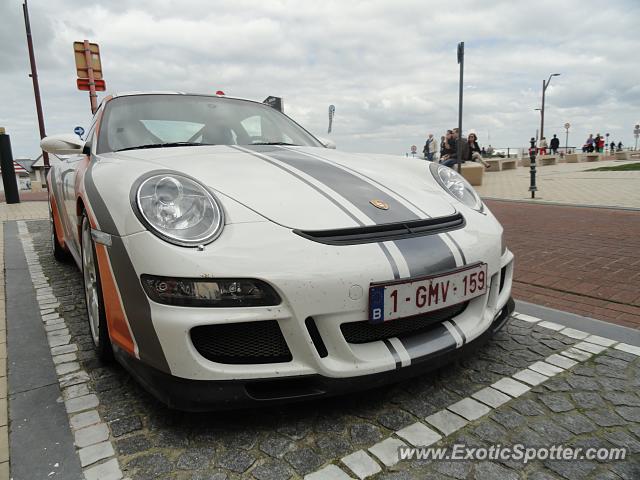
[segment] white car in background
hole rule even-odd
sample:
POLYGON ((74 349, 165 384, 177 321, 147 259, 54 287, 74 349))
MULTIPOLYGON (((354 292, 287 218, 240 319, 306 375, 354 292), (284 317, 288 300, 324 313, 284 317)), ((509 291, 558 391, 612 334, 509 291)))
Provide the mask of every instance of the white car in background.
POLYGON ((52 136, 41 141, 46 152, 69 155, 49 172, 52 241, 55 257, 71 256, 83 272, 90 330, 101 359, 115 357, 153 394, 171 407, 189 410, 227 408, 313 398, 377 386, 438 367, 463 352, 481 344, 505 323, 514 306, 510 296, 514 258, 503 242, 502 227, 465 180, 453 170, 443 166, 386 155, 346 153, 330 149, 284 114, 266 105, 241 99, 207 95, 143 93, 107 96, 96 113, 85 143, 72 136, 52 136))

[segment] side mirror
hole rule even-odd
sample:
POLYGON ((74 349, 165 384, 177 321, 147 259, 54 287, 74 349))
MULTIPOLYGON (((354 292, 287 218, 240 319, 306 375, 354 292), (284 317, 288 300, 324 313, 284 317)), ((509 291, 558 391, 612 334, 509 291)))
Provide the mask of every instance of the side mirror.
POLYGON ((316 137, 324 147, 331 149, 336 149, 336 145, 334 141, 330 139, 328 139, 321 137, 316 137))
POLYGON ((54 135, 48 136, 41 140, 40 145, 43 150, 49 153, 60 155, 73 155, 82 153, 85 143, 85 142, 74 135, 64 134, 54 135))

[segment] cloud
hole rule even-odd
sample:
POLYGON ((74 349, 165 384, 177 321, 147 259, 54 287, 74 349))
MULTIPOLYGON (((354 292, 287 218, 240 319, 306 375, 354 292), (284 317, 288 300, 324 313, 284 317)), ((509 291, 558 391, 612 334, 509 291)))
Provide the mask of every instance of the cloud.
MULTIPOLYGON (((539 126, 541 81, 557 71, 563 75, 553 79, 546 98, 545 132, 562 134, 564 122, 571 121, 570 143, 580 144, 589 132, 609 131, 613 138, 632 145, 632 128, 638 120, 640 66, 634 56, 640 7, 637 1, 613 1, 603 5, 596 1, 485 2, 462 0, 455 7, 445 2, 401 1, 265 1, 251 0, 219 1, 117 0, 81 4, 67 0, 31 1, 30 10, 48 133, 70 132, 75 125, 89 126, 88 94, 76 90, 71 42, 87 38, 100 44, 108 91, 159 90, 214 92, 220 88, 231 95, 261 100, 270 94, 284 97, 286 112, 311 131, 326 136, 328 104, 337 105, 332 137, 343 150, 404 154, 412 144, 421 145, 428 131, 438 135, 457 124, 458 74, 455 45, 463 39, 466 45, 463 128, 477 130, 484 145, 523 147, 539 126)), ((20 0, 0 1, 0 40, 4 47, 0 52, 0 123, 11 135, 15 156, 35 156, 38 152, 38 136, 20 0)))

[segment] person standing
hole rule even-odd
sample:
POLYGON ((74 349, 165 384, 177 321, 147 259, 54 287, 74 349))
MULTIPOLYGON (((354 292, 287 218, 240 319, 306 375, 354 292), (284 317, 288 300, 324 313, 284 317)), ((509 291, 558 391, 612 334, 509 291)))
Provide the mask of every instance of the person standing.
POLYGON ((437 141, 434 137, 432 133, 429 133, 427 140, 423 149, 425 159, 432 162, 437 151, 437 141))
POLYGON ((548 145, 545 137, 540 138, 538 153, 540 155, 546 155, 547 153, 547 149, 548 145))
POLYGON ((616 145, 614 141, 612 141, 610 145, 610 152, 612 155, 615 151, 616 145))
POLYGON ((593 134, 590 134, 585 144, 587 148, 586 149, 587 152, 592 153, 594 150, 594 141, 593 134))
POLYGON ((559 147, 560 142, 556 134, 554 134, 552 140, 551 138, 550 147, 552 152, 555 156, 557 153, 557 151, 559 147))

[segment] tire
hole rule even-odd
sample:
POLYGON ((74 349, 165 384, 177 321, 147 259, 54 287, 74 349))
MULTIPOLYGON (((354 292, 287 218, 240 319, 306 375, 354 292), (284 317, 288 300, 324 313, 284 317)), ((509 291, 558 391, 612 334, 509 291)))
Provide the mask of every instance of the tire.
POLYGON ((81 230, 82 262, 82 271, 88 320, 91 336, 94 342, 95 348, 99 359, 104 362, 110 362, 113 358, 113 352, 107 324, 96 253, 95 244, 91 235, 91 227, 85 212, 83 214, 81 230))
POLYGON ((57 239, 57 232, 53 215, 50 200, 48 203, 49 214, 50 228, 52 251, 53 255, 56 260, 62 262, 67 262, 70 257, 69 253, 60 245, 57 239))

